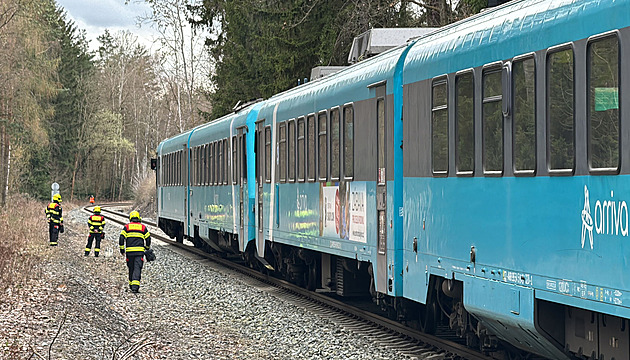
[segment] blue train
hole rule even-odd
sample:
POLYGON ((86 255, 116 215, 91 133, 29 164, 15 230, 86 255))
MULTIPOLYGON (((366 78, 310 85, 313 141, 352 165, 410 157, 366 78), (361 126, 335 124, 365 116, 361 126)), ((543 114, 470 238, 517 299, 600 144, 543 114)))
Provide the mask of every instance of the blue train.
POLYGON ((247 261, 309 288, 345 296, 368 294, 394 317, 429 332, 446 323, 471 345, 491 352, 501 344, 549 358, 630 359, 630 277, 623 274, 630 260, 628 205, 630 189, 630 83, 630 0, 525 0, 512 2, 438 30, 328 76, 238 109, 233 113, 164 141, 159 145, 157 166, 159 226, 177 240, 190 239, 199 247, 242 255, 247 261))

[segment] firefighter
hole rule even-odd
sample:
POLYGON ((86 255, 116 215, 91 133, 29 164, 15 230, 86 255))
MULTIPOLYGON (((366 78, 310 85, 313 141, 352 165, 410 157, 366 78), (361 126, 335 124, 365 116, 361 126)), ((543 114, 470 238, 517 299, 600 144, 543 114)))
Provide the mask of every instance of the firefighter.
POLYGON ((45 211, 46 216, 49 224, 49 246, 58 246, 58 234, 64 232, 63 217, 62 212, 62 208, 60 204, 62 201, 60 194, 53 194, 53 200, 47 207, 45 211))
POLYGON ((105 221, 104 217, 100 214, 101 210, 100 206, 95 206, 93 209, 93 215, 88 218, 89 234, 85 251, 85 256, 89 256, 92 246, 93 239, 95 243, 94 253, 95 257, 98 257, 100 252, 100 245, 101 241, 104 237, 104 231, 105 221))
POLYGON ((139 289, 143 264, 144 251, 149 249, 151 244, 151 239, 150 234, 146 226, 141 223, 140 214, 136 211, 132 211, 129 215, 130 222, 123 227, 119 239, 120 254, 126 255, 126 260, 129 273, 129 287, 133 293, 138 293, 139 289))
POLYGON ((95 202, 94 196, 92 194, 89 199, 90 204, 94 204, 95 202))

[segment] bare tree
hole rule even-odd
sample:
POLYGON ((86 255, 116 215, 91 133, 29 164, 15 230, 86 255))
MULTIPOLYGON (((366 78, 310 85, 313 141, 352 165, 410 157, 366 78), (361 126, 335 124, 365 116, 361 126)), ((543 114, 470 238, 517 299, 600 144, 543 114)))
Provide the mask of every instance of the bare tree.
POLYGON ((162 47, 160 51, 165 60, 162 64, 162 70, 165 77, 169 79, 169 91, 174 98, 177 108, 176 114, 178 121, 177 127, 180 132, 197 124, 198 90, 207 86, 209 70, 209 60, 203 48, 206 35, 201 29, 193 28, 190 23, 191 14, 187 6, 193 6, 200 1, 190 0, 188 4, 179 0, 145 0, 151 7, 152 13, 139 18, 140 24, 148 24, 159 33, 158 41, 162 47))

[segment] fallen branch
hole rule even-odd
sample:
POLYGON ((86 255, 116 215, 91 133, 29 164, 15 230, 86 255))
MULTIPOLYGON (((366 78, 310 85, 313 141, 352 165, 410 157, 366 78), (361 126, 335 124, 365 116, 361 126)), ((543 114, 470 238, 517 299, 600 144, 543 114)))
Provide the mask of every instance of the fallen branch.
POLYGON ((137 343, 122 356, 119 360, 126 360, 128 359, 143 348, 156 343, 152 342, 141 343, 146 340, 146 339, 147 338, 143 339, 137 343))
POLYGON ((52 348, 53 345, 55 341, 59 335, 63 326, 65 323, 67 316, 67 312, 68 311, 64 310, 64 315, 62 320, 58 328, 57 332, 51 342, 49 346, 48 353, 48 359, 51 360, 52 348))

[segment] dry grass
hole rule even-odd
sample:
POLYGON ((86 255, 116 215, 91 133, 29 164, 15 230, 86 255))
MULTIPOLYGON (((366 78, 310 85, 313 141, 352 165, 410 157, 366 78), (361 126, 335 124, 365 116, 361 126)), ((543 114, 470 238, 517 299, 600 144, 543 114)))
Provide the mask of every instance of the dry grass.
POLYGON ((134 201, 133 208, 140 212, 142 218, 149 218, 156 219, 156 189, 155 176, 149 176, 141 182, 137 188, 134 201))
POLYGON ((0 292, 4 293, 9 289, 13 290, 20 287, 33 276, 32 270, 39 259, 39 254, 46 250, 46 246, 48 242, 48 230, 44 212, 46 204, 19 195, 9 197, 6 207, 0 211, 0 292))

